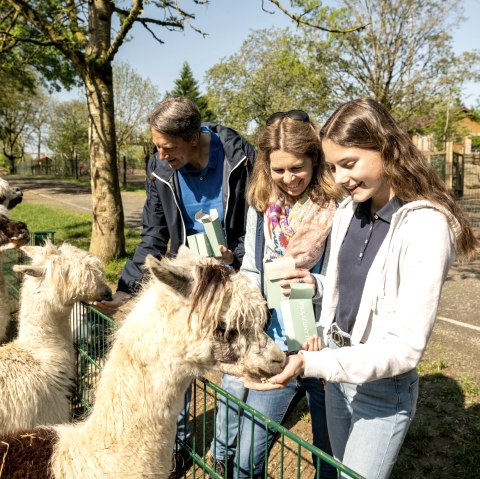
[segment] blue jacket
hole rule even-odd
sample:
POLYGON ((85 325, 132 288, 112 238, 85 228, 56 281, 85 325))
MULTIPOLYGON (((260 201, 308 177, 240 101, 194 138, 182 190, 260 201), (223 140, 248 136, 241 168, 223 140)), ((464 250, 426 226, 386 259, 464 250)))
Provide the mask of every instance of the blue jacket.
MULTIPOLYGON (((186 230, 180 207, 178 173, 165 162, 159 160, 157 152, 155 148, 147 166, 146 185, 147 198, 143 211, 143 229, 140 242, 132 259, 127 261, 118 283, 118 290, 130 293, 137 292, 144 273, 143 265, 148 254, 158 257, 166 254, 175 255, 182 244, 186 244, 186 230)), ((231 129, 217 124, 208 123, 208 127, 219 136, 224 151, 223 194, 224 219, 225 231, 228 246, 234 255, 234 268, 239 269, 244 253, 244 238, 247 212, 248 208, 245 198, 246 189, 255 157, 255 150, 244 138, 231 129)))

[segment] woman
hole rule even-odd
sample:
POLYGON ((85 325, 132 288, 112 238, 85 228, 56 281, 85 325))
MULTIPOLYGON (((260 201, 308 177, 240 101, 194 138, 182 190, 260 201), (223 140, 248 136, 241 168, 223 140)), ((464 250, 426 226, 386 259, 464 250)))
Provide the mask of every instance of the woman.
MULTIPOLYGON (((322 264, 326 241, 330 231, 335 209, 335 200, 340 198, 340 193, 322 159, 317 129, 306 113, 300 110, 274 113, 268 120, 259 137, 256 163, 247 193, 249 208, 245 241, 245 255, 240 269, 263 287, 263 265, 266 260, 273 260, 286 255, 295 259, 295 271, 284 278, 281 284, 283 295, 289 296, 291 282, 311 283, 315 290, 314 300, 318 302, 322 295, 322 287, 318 277, 322 264)), ((326 452, 331 453, 325 416, 323 383, 316 378, 300 379, 293 382, 285 389, 267 394, 245 390, 238 379, 225 375, 222 380, 222 387, 246 402, 250 406, 279 423, 285 421, 303 396, 307 396, 312 419, 313 444, 326 452)), ((252 417, 244 411, 235 462, 237 467, 234 472, 234 477, 252 477, 249 472, 252 467, 254 477, 261 477, 265 456, 265 431, 260 425, 256 425, 252 440, 252 417)), ((234 450, 232 446, 235 433, 225 431, 226 418, 225 407, 221 402, 217 418, 216 436, 211 446, 211 452, 216 459, 215 465, 233 456, 234 450)), ((286 337, 280 307, 271 310, 268 333, 286 353, 286 337)), ((321 478, 336 477, 335 468, 322 461, 321 478)), ((227 420, 233 432, 237 427, 234 407, 230 406, 231 411, 227 420)), ((269 430, 268 445, 273 444, 274 432, 269 430)))
POLYGON ((300 354, 290 357, 283 372, 270 380, 268 385, 248 385, 260 389, 283 389, 295 376, 323 378, 328 381, 326 389, 327 416, 333 452, 337 459, 366 478, 387 478, 390 474, 414 414, 418 395, 418 376, 416 368, 424 352, 434 324, 442 287, 456 253, 471 258, 476 255, 476 241, 466 218, 404 130, 398 126, 387 110, 373 99, 361 99, 345 103, 333 114, 321 130, 322 150, 337 182, 351 196, 338 207, 332 231, 332 244, 325 284, 321 322, 323 338, 309 338, 300 354))

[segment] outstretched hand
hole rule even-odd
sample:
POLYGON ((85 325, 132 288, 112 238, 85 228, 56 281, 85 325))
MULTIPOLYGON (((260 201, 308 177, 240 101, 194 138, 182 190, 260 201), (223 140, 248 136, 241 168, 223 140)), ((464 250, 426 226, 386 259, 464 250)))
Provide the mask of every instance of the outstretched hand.
POLYGON ((283 371, 279 374, 270 378, 265 382, 261 383, 253 382, 248 380, 244 381, 244 385, 249 389, 265 391, 285 388, 291 380, 298 376, 303 374, 304 370, 304 359, 302 354, 288 355, 283 371))
POLYGON ((107 300, 95 301, 89 302, 93 307, 102 313, 110 316, 114 314, 118 309, 130 299, 131 299, 131 295, 125 292, 121 291, 117 291, 112 297, 112 299, 108 301, 107 300))

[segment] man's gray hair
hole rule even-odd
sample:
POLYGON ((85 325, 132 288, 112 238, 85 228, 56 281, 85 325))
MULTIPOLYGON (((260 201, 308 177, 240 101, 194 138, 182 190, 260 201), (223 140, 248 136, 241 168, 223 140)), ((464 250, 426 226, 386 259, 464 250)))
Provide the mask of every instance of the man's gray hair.
POLYGON ((148 122, 151 128, 157 131, 168 135, 180 137, 186 141, 192 140, 196 132, 200 131, 201 123, 201 116, 198 107, 194 102, 184 97, 168 97, 155 105, 148 117, 148 122))

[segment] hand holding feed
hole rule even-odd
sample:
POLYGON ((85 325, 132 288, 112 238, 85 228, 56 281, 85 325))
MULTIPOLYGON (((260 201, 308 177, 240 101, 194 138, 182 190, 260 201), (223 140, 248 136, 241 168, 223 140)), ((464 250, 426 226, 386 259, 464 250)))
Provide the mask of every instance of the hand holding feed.
POLYGON ((102 313, 108 315, 112 315, 124 304, 131 299, 131 295, 125 292, 121 291, 117 291, 112 297, 109 301, 105 300, 89 302, 93 307, 102 313))
POLYGON ((302 375, 304 371, 304 359, 302 354, 294 354, 287 357, 283 371, 279 374, 261 382, 244 381, 245 387, 256 390, 265 391, 285 388, 289 383, 293 379, 297 376, 302 375))

